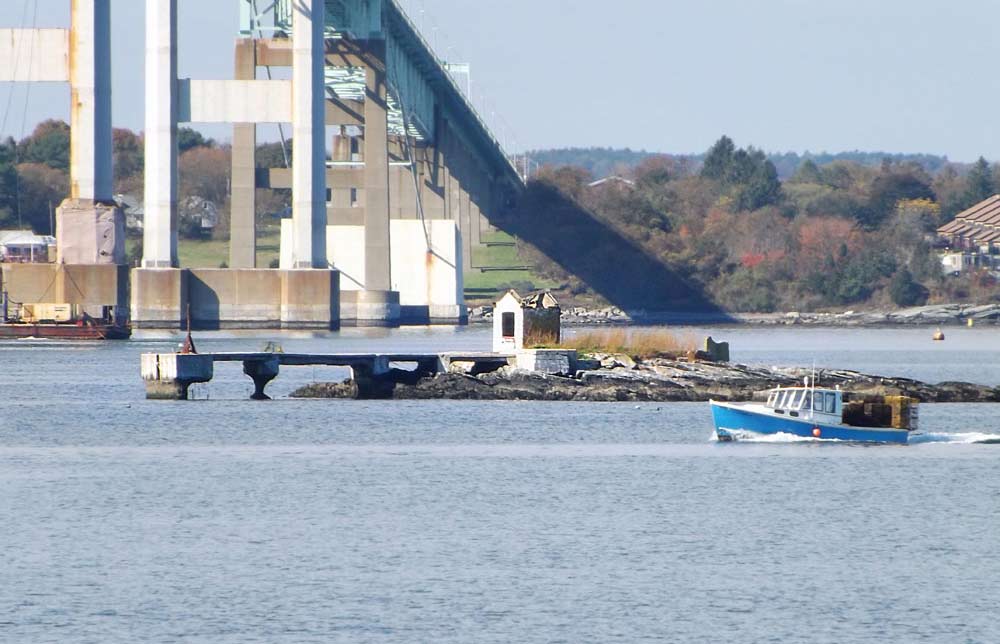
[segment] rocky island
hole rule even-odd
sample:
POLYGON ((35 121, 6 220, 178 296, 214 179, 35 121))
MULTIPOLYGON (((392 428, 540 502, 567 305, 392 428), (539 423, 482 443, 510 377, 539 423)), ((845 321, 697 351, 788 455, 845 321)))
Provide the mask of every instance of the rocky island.
MULTIPOLYGON (((543 373, 506 366, 484 373, 477 373, 466 364, 453 363, 447 373, 427 374, 395 369, 361 384, 353 379, 338 383, 317 383, 300 388, 291 395, 296 398, 331 398, 346 399, 369 398, 408 400, 442 399, 459 400, 508 400, 630 402, 695 402, 713 399, 723 401, 748 401, 777 386, 796 386, 813 373, 811 369, 750 366, 680 358, 656 358, 637 360, 625 355, 595 355, 580 361, 572 376, 543 373)), ((817 386, 838 386, 845 391, 865 395, 906 395, 924 402, 1000 402, 1000 388, 957 382, 931 384, 903 378, 884 377, 843 370, 816 370, 817 386)))

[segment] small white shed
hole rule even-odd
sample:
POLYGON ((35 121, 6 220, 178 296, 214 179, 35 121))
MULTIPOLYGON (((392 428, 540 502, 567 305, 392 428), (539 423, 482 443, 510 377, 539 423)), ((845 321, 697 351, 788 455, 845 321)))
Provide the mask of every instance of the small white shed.
POLYGON ((504 354, 512 354, 523 349, 528 345, 547 344, 558 344, 561 340, 561 309, 556 299, 548 292, 538 293, 523 299, 515 290, 509 290, 494 306, 493 352, 504 354))

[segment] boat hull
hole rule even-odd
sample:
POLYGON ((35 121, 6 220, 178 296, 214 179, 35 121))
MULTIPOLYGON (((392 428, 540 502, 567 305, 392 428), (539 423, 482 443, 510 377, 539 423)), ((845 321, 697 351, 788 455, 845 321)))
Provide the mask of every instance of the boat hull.
POLYGON ((131 332, 128 327, 109 325, 84 325, 80 326, 68 324, 0 324, 0 338, 44 338, 70 340, 124 340, 130 338, 131 332))
POLYGON ((741 433, 749 433, 759 435, 772 435, 783 434, 806 438, 859 442, 907 444, 909 431, 886 428, 866 428, 818 423, 812 420, 794 418, 772 413, 764 413, 742 409, 736 405, 725 403, 719 403, 712 401, 711 405, 716 434, 720 441, 732 440, 741 433))

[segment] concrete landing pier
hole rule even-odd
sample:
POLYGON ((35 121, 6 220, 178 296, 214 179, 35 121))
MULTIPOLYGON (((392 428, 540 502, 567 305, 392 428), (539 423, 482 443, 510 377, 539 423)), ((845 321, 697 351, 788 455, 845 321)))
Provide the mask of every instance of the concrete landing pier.
POLYGON ((450 371, 453 363, 460 363, 485 371, 516 364, 519 356, 488 353, 397 354, 301 354, 267 353, 143 354, 141 360, 141 373, 146 386, 147 399, 170 400, 187 400, 190 384, 210 382, 214 376, 214 364, 218 362, 242 362, 244 372, 254 383, 253 400, 268 400, 265 387, 278 376, 282 366, 329 366, 350 368, 361 398, 378 398, 380 389, 379 377, 388 374, 394 365, 416 365, 412 372, 416 378, 450 371))

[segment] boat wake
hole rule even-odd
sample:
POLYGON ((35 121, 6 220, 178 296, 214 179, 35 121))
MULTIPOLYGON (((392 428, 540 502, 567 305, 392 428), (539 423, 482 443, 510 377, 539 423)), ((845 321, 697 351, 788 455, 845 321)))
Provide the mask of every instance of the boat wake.
MULTIPOLYGON (((909 445, 928 444, 954 444, 969 445, 973 444, 988 445, 1000 445, 1000 434, 993 434, 977 432, 968 432, 964 433, 925 433, 913 434, 908 438, 909 445)), ((795 443, 839 443, 844 441, 803 437, 786 433, 770 434, 761 434, 745 431, 735 431, 727 430, 725 435, 721 437, 717 434, 713 435, 713 440, 724 442, 743 442, 772 444, 795 443)))
POLYGON ((996 444, 1000 445, 1000 434, 992 434, 976 432, 968 432, 966 433, 926 433, 914 434, 909 437, 909 444, 929 444, 933 443, 944 444, 996 444))
POLYGON ((764 443, 808 443, 841 442, 836 440, 808 437, 804 437, 786 433, 766 434, 762 434, 741 430, 726 430, 725 435, 714 434, 712 439, 721 442, 741 442, 764 443))

